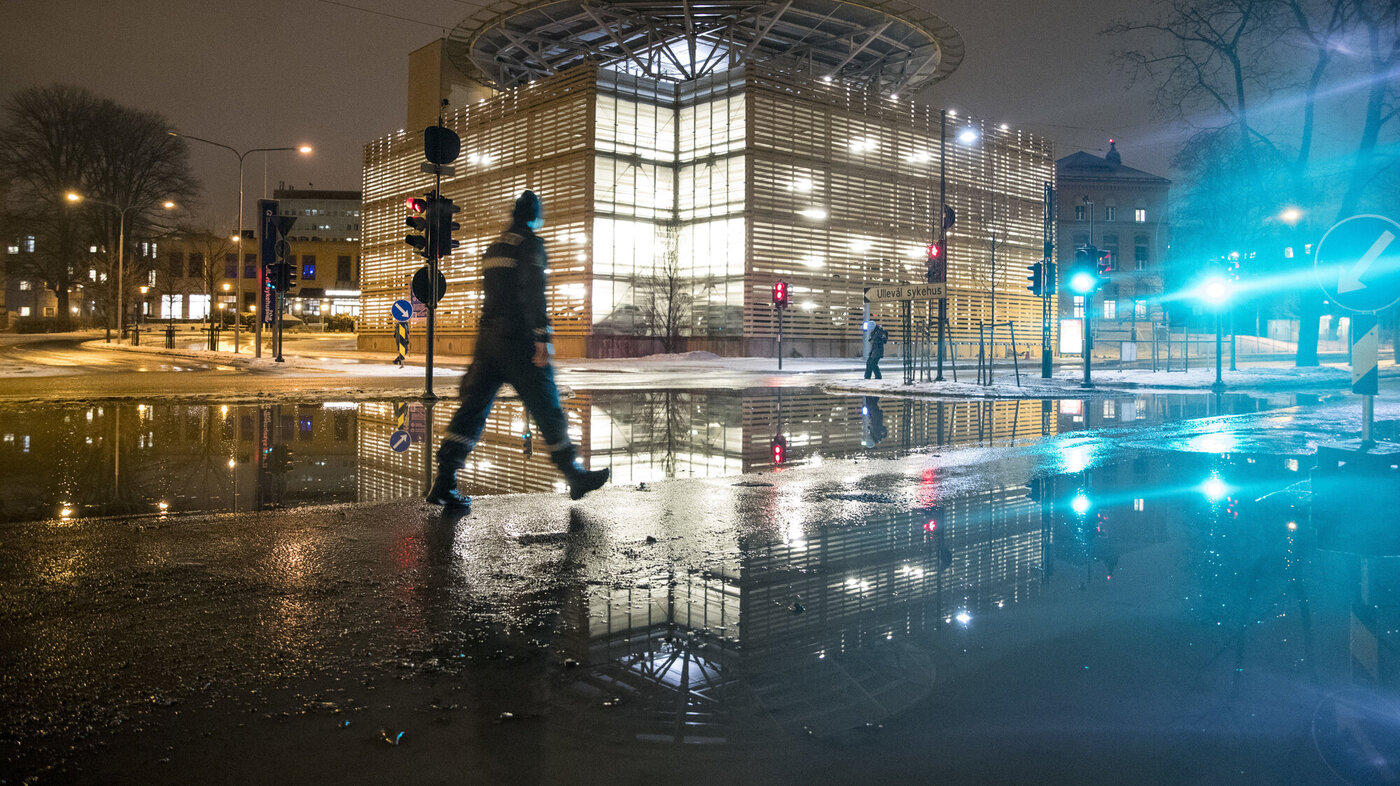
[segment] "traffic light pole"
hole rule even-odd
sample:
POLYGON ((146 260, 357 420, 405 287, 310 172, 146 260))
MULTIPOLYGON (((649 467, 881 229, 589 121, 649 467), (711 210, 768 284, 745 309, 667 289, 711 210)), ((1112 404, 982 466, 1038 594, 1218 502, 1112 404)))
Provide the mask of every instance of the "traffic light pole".
MULTIPOLYGON (((940 111, 940 177, 938 228, 934 230, 934 242, 939 243, 939 251, 942 255, 945 272, 948 264, 946 237, 946 231, 942 229, 946 211, 946 142, 947 110, 940 111)), ((936 382, 944 382, 943 369, 944 363, 946 312, 947 299, 946 294, 938 299, 938 336, 936 382)))
POLYGON ((1052 300, 1058 291, 1053 253, 1054 248, 1053 237, 1054 224, 1055 192, 1054 186, 1049 182, 1043 184, 1044 196, 1043 246, 1044 268, 1042 286, 1042 350, 1041 375, 1043 379, 1051 379, 1053 371, 1052 322, 1052 300))
POLYGON ((1092 305, 1093 295, 1092 291, 1085 295, 1084 314, 1084 328, 1083 349, 1084 371, 1083 381, 1080 387, 1087 388, 1094 387, 1091 377, 1092 329, 1092 305))

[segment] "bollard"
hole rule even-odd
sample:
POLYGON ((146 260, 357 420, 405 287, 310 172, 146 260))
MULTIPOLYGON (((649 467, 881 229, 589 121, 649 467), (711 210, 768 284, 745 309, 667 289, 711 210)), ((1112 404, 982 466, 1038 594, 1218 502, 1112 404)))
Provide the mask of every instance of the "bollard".
POLYGON ((132 346, 140 346, 140 331, 139 326, 133 326, 131 331, 132 341, 132 346))
POLYGON ((167 349, 174 349, 175 345, 175 329, 173 325, 169 325, 166 329, 166 337, 165 345, 167 349))

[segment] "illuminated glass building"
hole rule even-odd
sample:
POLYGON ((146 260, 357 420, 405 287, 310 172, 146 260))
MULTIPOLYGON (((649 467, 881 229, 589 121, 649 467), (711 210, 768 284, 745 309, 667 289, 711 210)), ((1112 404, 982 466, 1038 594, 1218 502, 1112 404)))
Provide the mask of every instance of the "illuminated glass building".
MULTIPOLYGON (((459 249, 442 265, 449 287, 438 314, 439 351, 470 354, 479 307, 480 254, 502 227, 514 195, 529 187, 544 197, 556 346, 561 357, 639 355, 667 349, 759 356, 774 353, 779 324, 770 299, 774 281, 790 281, 793 306, 783 315, 784 346, 807 356, 854 356, 861 351, 865 288, 878 283, 923 283, 934 222, 946 202, 959 216, 948 238, 948 318, 956 340, 976 336, 978 323, 1015 321, 1020 348, 1038 352, 1040 305, 1025 288, 1025 266, 1042 255, 1044 185, 1055 177, 1049 141, 909 101, 913 91, 948 76, 962 60, 958 33, 934 15, 899 1, 862 5, 820 0, 773 4, 576 3, 569 2, 500 3, 463 21, 449 38, 412 53, 407 129, 365 146, 361 347, 388 351, 394 345, 389 303, 407 295, 409 279, 422 262, 404 242, 404 198, 431 190, 434 179, 423 172, 422 127, 437 122, 437 106, 448 101, 441 120, 462 137, 462 154, 441 188, 462 207, 459 249)), ((898 304, 876 304, 873 311, 900 338, 898 304)), ((915 300, 911 325, 928 325, 931 305, 915 300)))

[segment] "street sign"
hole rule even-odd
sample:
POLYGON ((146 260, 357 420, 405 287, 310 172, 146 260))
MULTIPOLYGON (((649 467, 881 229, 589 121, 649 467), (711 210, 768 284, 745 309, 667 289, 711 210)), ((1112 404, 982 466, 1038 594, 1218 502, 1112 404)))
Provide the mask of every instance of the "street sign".
POLYGON ((409 449, 411 442, 410 434, 406 431, 402 430, 396 430, 389 436, 389 445, 392 450, 397 453, 401 453, 409 449))
POLYGON ((921 300, 930 300, 946 297, 946 284, 940 283, 929 283, 925 284, 901 285, 881 285, 865 288, 865 301, 870 302, 887 302, 921 300))
POLYGON ((430 277, 430 271, 428 265, 420 268, 414 273, 411 284, 411 292, 417 298, 433 308, 446 292, 446 283, 445 278, 441 271, 437 271, 436 287, 430 287, 429 283, 430 277))
POLYGON ((1332 301, 1343 308, 1358 312, 1376 312, 1400 301, 1400 224, 1379 215, 1360 215, 1345 219, 1328 230, 1319 242, 1315 256, 1315 272, 1319 285, 1332 301))
POLYGON ((407 322, 413 315, 413 305, 407 299, 398 299, 391 306, 391 313, 395 322, 407 322))
POLYGON ((428 312, 426 304, 424 303, 415 296, 411 294, 410 296, 412 307, 411 321, 415 323, 419 323, 427 318, 428 312))
POLYGON ((1374 315, 1367 314, 1352 318, 1350 330, 1352 365, 1352 389, 1355 394, 1373 396, 1378 394, 1378 345, 1377 320, 1374 315))
POLYGON ((410 402, 408 409, 408 420, 407 429, 413 443, 418 443, 426 439, 427 415, 426 407, 420 403, 410 402))
POLYGON ((397 356, 394 362, 401 367, 409 351, 409 337, 408 324, 405 322, 396 322, 395 329, 397 356))
POLYGON ((259 306, 260 310, 259 318, 263 324, 272 324, 275 320, 277 309, 277 292, 273 287, 265 285, 261 287, 261 301, 259 306))

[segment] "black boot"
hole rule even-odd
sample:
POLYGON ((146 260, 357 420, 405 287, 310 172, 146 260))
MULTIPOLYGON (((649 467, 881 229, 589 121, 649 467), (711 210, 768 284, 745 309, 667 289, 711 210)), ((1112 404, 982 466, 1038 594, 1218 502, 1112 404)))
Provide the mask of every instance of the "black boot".
POLYGON ((450 510, 463 511, 470 510, 471 498, 458 492, 456 473, 458 469, 463 466, 471 448, 469 444, 462 441, 449 438, 444 440, 437 453, 437 472, 432 486, 426 494, 426 500, 433 505, 441 505, 450 510))
POLYGON ((470 510, 471 498, 458 492, 456 470, 439 466, 433 485, 426 495, 426 500, 431 504, 443 506, 447 509, 460 510, 470 510))
POLYGON ((551 454, 552 460, 564 475, 569 488, 571 499, 576 500, 604 485, 610 477, 610 469, 586 470, 576 458, 576 449, 572 446, 551 454))

